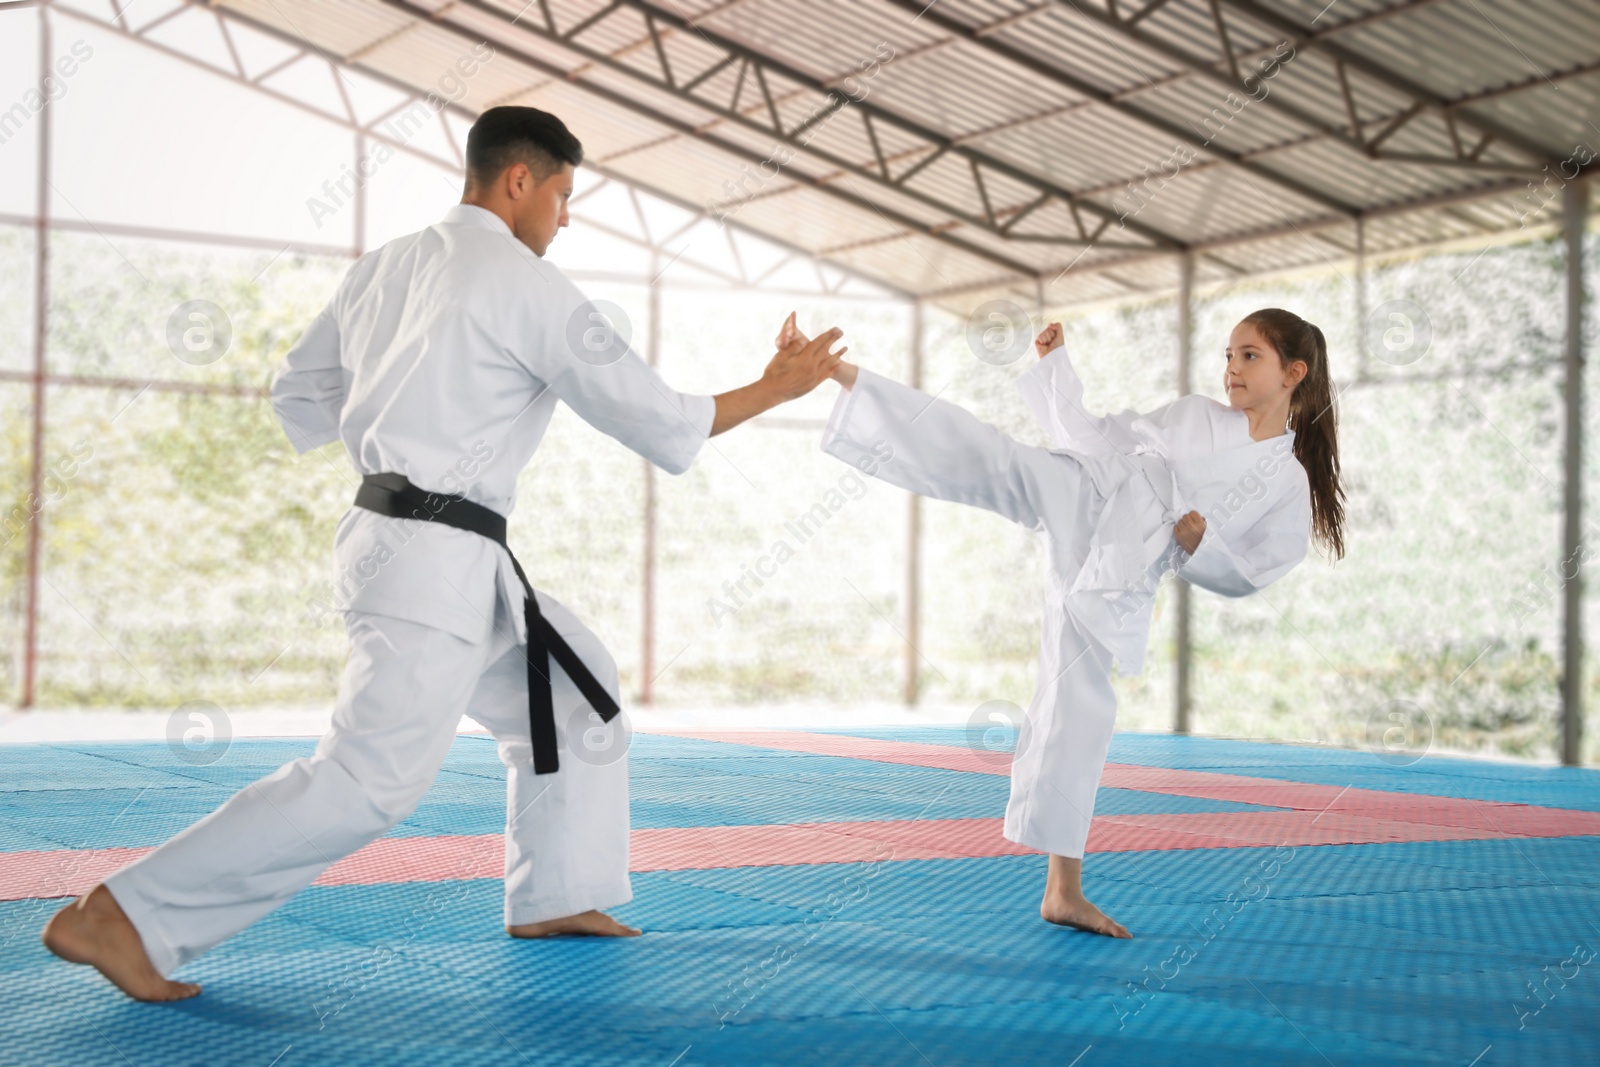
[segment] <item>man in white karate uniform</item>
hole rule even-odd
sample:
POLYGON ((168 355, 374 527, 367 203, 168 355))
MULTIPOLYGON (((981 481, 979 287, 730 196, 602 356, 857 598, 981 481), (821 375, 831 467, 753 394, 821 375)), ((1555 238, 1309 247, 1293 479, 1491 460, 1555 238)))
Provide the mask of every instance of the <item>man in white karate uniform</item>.
POLYGON ((341 439, 364 482, 334 535, 337 582, 351 646, 330 728, 311 757, 296 760, 238 793, 222 807, 58 912, 42 933, 47 947, 65 959, 92 965, 138 1000, 176 1000, 199 993, 199 985, 167 979, 170 972, 285 903, 331 864, 389 830, 415 808, 437 774, 465 713, 492 730, 508 775, 505 926, 512 936, 637 934, 603 911, 629 901, 627 756, 588 758, 578 742, 600 716, 619 734, 617 667, 597 637, 561 604, 529 586, 503 541, 518 475, 535 453, 559 399, 597 428, 673 474, 687 470, 707 438, 816 387, 838 364, 837 329, 778 351, 756 383, 716 396, 677 393, 619 339, 596 307, 543 254, 563 225, 582 146, 556 117, 527 107, 496 107, 484 113, 469 133, 465 196, 439 223, 362 256, 289 354, 273 382, 272 402, 298 452, 341 439))

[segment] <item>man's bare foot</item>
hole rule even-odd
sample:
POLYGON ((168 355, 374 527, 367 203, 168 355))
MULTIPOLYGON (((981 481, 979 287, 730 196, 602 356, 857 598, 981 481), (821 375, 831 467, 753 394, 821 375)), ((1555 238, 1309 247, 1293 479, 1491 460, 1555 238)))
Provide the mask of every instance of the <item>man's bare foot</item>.
POLYGON ((1116 938, 1132 939, 1132 935, 1121 925, 1102 913, 1098 908, 1080 896, 1074 900, 1047 895, 1041 905, 1041 917, 1046 921, 1116 938))
POLYGON ((70 962, 91 965, 127 995, 139 1001, 158 1002, 186 999, 201 993, 200 984, 170 981, 158 973, 149 959, 139 935, 111 893, 102 884, 59 911, 49 920, 41 934, 42 941, 51 952, 70 962))
POLYGON ((557 919, 505 927, 511 937, 526 938, 537 938, 565 934, 622 937, 639 936, 641 931, 623 924, 601 911, 591 910, 579 914, 557 919))

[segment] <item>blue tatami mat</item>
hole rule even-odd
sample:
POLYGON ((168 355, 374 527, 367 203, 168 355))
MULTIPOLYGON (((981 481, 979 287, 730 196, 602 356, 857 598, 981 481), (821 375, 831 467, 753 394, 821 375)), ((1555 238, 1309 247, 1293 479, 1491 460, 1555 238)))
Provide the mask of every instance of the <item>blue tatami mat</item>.
MULTIPOLYGON (((0 901, 0 1064, 34 1065, 624 1065, 861 1065, 865 1067, 1374 1065, 1590 1065, 1600 1060, 1600 837, 1561 836, 1270 848, 1171 849, 1090 854, 1083 867, 1087 895, 1136 934, 1118 941, 1046 924, 1037 913, 1048 861, 1041 854, 637 872, 633 899, 613 913, 646 931, 639 939, 515 941, 504 934, 498 879, 315 886, 176 974, 205 986, 201 997, 167 1006, 131 1003, 92 971, 50 957, 36 935, 61 899, 0 901)), ((631 752, 633 824, 637 830, 824 822, 999 819, 1009 791, 1006 777, 638 734, 631 752)), ((186 767, 163 744, 0 745, 0 855, 157 844, 281 762, 310 753, 311 741, 237 741, 216 765, 186 767)), ((1110 758, 1118 762, 1585 809, 1600 792, 1600 774, 1430 759, 1428 771, 1387 766, 1370 755, 1200 739, 1117 735, 1110 758)), ((504 777, 491 742, 459 737, 431 793, 393 837, 499 833, 504 814, 504 777)), ((1096 814, 1265 812, 1259 806, 1103 788, 1096 814)), ((857 731, 890 740, 961 745, 960 729, 857 731)))

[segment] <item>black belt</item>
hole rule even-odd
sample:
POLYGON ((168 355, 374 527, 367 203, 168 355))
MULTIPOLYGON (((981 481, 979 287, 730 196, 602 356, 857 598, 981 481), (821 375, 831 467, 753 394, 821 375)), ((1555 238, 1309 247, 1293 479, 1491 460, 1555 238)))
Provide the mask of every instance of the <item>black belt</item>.
POLYGON ((505 548, 526 591, 525 614, 528 638, 527 652, 530 724, 535 774, 553 773, 559 769, 558 747, 548 663, 552 655, 596 712, 608 724, 620 711, 620 707, 540 611, 533 588, 506 541, 507 521, 503 516, 462 496, 429 492, 416 487, 404 476, 393 473, 366 474, 354 500, 355 505, 389 517, 430 521, 482 535, 505 548))

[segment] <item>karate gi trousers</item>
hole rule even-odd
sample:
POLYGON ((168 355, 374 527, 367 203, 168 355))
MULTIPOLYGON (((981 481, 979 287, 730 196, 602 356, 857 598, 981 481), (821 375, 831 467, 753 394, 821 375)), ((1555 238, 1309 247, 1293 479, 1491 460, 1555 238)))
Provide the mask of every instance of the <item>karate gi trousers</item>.
MULTIPOLYGON (((627 752, 581 733, 622 730, 622 715, 602 727, 568 676, 552 659, 550 669, 561 770, 537 777, 533 772, 525 653, 502 595, 488 637, 478 644, 433 627, 376 613, 346 612, 350 649, 331 723, 312 756, 295 760, 236 794, 214 812, 105 881, 134 926, 156 970, 165 975, 271 912, 316 879, 327 867, 388 831, 414 811, 438 773, 464 713, 491 730, 508 777, 504 872, 506 925, 531 923, 619 905, 630 900, 627 752)), ((616 664, 599 639, 563 605, 541 592, 540 608, 612 696, 619 697, 616 664)), ((461 877, 489 877, 498 865, 491 852, 486 862, 465 865, 461 877)))
MULTIPOLYGON (((1088 557, 1092 535, 1108 502, 1077 457, 1021 443, 960 407, 863 369, 853 389, 840 394, 823 437, 823 450, 883 480, 924 496, 991 510, 1042 535, 1049 558, 1036 686, 1018 735, 1003 833, 1007 839, 1054 855, 1082 857, 1118 707, 1111 679, 1114 656, 1067 607, 1068 595, 1088 557)), ((1147 484, 1135 483, 1133 512, 1142 537, 1152 535, 1169 517, 1147 484)), ((1157 580, 1139 581, 1134 597, 1153 598, 1157 580)), ((1148 625, 1148 611, 1136 611, 1130 625, 1148 625)), ((1149 579, 1158 579, 1166 558, 1151 566, 1149 579)))

